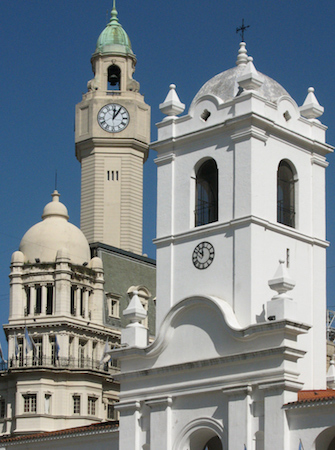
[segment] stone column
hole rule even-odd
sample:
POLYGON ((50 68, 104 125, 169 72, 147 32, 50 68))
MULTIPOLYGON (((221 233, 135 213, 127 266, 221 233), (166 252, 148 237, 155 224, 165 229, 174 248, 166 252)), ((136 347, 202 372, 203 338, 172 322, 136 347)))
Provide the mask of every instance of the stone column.
POLYGON ((75 301, 74 300, 75 305, 76 317, 79 317, 80 315, 80 301, 81 289, 78 287, 79 288, 75 289, 74 297, 75 301))
POLYGON ((89 305, 88 301, 89 295, 89 291, 86 289, 84 289, 83 293, 84 309, 85 313, 84 315, 85 319, 88 319, 89 315, 89 305))
MULTIPOLYGON (((117 409, 120 413, 120 419, 119 450, 142 450, 140 421, 141 417, 141 410, 140 403, 136 401, 130 402, 122 402, 115 405, 115 409, 117 409)), ((164 449, 160 445, 156 449, 164 449)), ((153 449, 156 447, 150 447, 153 449)))
POLYGON ((30 288, 30 316, 31 316, 35 315, 36 301, 36 287, 35 285, 30 288))
POLYGON ((42 285, 41 288, 41 315, 46 315, 47 296, 47 287, 46 285, 42 285))

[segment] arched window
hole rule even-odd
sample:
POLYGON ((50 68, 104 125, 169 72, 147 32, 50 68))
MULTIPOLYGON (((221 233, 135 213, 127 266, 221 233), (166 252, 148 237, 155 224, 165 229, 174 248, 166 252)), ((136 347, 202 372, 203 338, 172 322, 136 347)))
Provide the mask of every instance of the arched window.
POLYGON ((283 224, 294 228, 295 226, 295 179, 293 171, 291 166, 288 161, 282 160, 279 165, 277 175, 277 221, 283 224))
POLYGON ((114 65, 109 66, 108 71, 108 83, 107 90, 121 90, 121 71, 119 67, 113 64, 114 65))
POLYGON ((195 226, 203 225, 214 222, 218 220, 218 171, 216 162, 211 159, 204 162, 197 171, 196 178, 196 193, 195 216, 195 226))

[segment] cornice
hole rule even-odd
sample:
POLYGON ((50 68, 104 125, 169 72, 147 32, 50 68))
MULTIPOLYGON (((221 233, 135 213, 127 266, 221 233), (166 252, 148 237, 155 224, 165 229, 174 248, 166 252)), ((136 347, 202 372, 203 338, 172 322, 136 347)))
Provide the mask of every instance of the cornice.
POLYGON ((249 139, 253 137, 266 143, 269 137, 278 137, 289 143, 293 143, 304 150, 323 155, 324 156, 334 150, 334 147, 303 135, 297 132, 280 125, 274 121, 264 116, 254 112, 250 112, 239 116, 228 118, 224 121, 202 129, 172 136, 166 139, 159 141, 151 142, 150 147, 159 152, 170 147, 173 143, 177 143, 182 146, 186 142, 190 142, 204 138, 211 134, 218 134, 224 131, 229 138, 229 130, 233 131, 230 136, 233 142, 237 142, 249 139))
MULTIPOLYGON (((290 347, 284 346, 274 348, 248 352, 216 357, 205 360, 199 360, 159 367, 150 368, 129 372, 122 372, 114 376, 115 379, 121 382, 125 380, 129 381, 145 377, 156 377, 164 375, 166 377, 175 373, 186 372, 190 372, 190 371, 230 365, 242 363, 248 363, 275 357, 281 357, 290 361, 294 360, 296 361, 303 356, 307 352, 290 347)), ((114 352, 119 357, 126 356, 126 351, 122 349, 114 352)), ((146 352, 143 349, 140 355, 144 357, 146 352)))
POLYGON ((44 320, 44 318, 40 318, 26 317, 22 320, 22 319, 11 320, 11 324, 4 324, 3 326, 6 336, 11 332, 22 332, 24 335, 24 330, 26 326, 37 331, 41 329, 44 333, 46 329, 55 332, 55 331, 66 332, 77 331, 82 335, 84 334, 92 336, 99 336, 104 338, 108 335, 110 337, 119 337, 122 330, 110 329, 106 327, 88 323, 88 320, 79 320, 67 318, 63 316, 51 316, 50 320, 44 320))
POLYGON ((276 233, 291 237, 295 239, 309 244, 318 246, 322 248, 326 248, 329 246, 329 242, 303 233, 294 228, 289 227, 278 223, 274 223, 254 215, 249 215, 221 223, 213 223, 199 227, 193 228, 184 232, 157 238, 153 240, 154 244, 161 247, 186 241, 197 239, 201 239, 224 232, 232 228, 239 228, 246 227, 252 224, 258 225, 268 230, 275 231, 276 233))

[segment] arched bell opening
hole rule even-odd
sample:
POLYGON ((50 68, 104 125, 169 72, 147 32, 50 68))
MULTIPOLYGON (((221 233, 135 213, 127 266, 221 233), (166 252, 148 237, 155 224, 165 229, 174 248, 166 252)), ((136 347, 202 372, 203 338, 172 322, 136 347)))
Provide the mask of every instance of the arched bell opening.
POLYGON ((121 70, 118 66, 113 64, 114 65, 109 66, 108 71, 108 81, 107 90, 121 90, 121 70))
POLYGON ((200 166, 196 172, 196 187, 195 210, 195 226, 199 226, 208 224, 218 220, 218 170, 216 162, 212 159, 208 159, 200 166))
POLYGON ((286 160, 282 160, 278 166, 277 177, 277 221, 287 226, 294 228, 296 228, 296 194, 297 174, 292 164, 286 160))

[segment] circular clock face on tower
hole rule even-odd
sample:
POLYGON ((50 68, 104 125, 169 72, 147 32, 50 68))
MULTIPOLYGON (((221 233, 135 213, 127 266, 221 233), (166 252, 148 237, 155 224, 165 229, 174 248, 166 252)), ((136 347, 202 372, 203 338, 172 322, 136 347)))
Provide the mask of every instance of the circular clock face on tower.
POLYGON ((108 132, 113 133, 119 132, 125 129, 129 123, 129 118, 130 120, 129 114, 127 110, 124 106, 118 104, 112 103, 114 104, 108 104, 101 108, 98 114, 97 119, 99 124, 102 129, 108 132))
POLYGON ((208 242, 202 242, 196 246, 193 252, 192 259, 193 263, 196 268, 201 270, 205 269, 211 265, 214 259, 215 253, 214 248, 212 244, 208 242))

